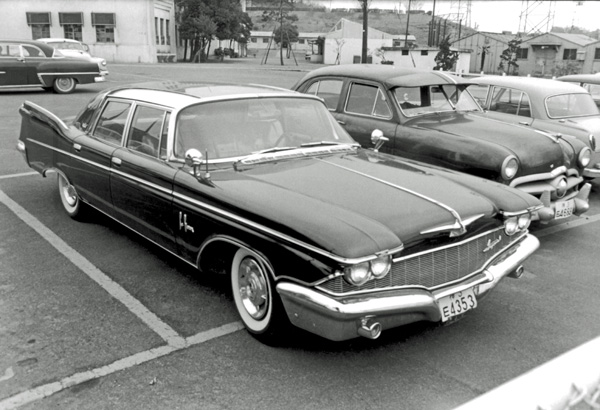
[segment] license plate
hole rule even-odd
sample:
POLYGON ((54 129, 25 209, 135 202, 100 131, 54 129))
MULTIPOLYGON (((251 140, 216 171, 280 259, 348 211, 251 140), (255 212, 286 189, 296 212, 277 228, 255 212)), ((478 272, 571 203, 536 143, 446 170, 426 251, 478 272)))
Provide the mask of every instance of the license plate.
POLYGON ((566 218, 572 215, 573 214, 574 206, 574 202, 571 198, 571 200, 562 201, 558 202, 555 203, 555 219, 559 219, 566 218))
POLYGON ((477 300, 472 288, 469 288, 465 290, 439 299, 438 304, 442 318, 443 323, 444 322, 455 316, 462 314, 477 307, 477 300))

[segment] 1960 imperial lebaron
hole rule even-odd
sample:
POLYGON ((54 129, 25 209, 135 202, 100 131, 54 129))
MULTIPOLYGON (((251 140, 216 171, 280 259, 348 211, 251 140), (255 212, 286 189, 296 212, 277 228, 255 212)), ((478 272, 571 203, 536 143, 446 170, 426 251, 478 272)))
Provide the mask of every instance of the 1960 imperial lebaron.
POLYGON ((109 90, 98 95, 68 124, 43 108, 26 101, 21 108, 22 124, 18 147, 30 166, 44 175, 51 171, 58 173, 58 191, 65 210, 76 219, 95 208, 202 271, 230 274, 235 306, 247 330, 261 340, 269 341, 281 337, 289 323, 335 341, 362 336, 375 339, 384 330, 416 321, 452 321, 472 308, 507 275, 520 276, 523 262, 540 244, 528 231, 531 216, 542 204, 532 196, 501 184, 360 148, 331 116, 323 102, 316 97, 260 86, 195 86, 169 83, 109 90))

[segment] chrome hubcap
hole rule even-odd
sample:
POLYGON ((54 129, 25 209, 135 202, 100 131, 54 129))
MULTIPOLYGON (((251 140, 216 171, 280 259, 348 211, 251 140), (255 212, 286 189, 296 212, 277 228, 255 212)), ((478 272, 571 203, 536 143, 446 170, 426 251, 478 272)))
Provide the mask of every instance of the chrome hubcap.
POLYGON ((257 320, 263 318, 267 311, 268 307, 268 288, 265 276, 262 269, 254 259, 247 258, 242 261, 238 272, 240 297, 245 309, 250 316, 257 320))
POLYGON ((77 200, 77 195, 74 187, 62 178, 63 186, 62 190, 63 194, 63 196, 68 204, 69 206, 73 206, 76 204, 77 200))

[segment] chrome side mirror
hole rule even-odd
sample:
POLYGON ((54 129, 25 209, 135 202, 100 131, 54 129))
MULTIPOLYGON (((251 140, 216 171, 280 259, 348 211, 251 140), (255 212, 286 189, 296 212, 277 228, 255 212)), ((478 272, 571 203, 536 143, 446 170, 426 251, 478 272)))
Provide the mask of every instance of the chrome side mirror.
POLYGON ((385 137, 384 136, 382 131, 378 129, 374 129, 371 135, 371 143, 375 145, 374 150, 376 152, 378 152, 381 147, 385 142, 389 141, 389 138, 385 137))
POLYGON ((188 149, 185 153, 185 164, 193 168, 193 173, 197 178, 200 177, 200 172, 199 167, 203 162, 202 158, 203 158, 202 154, 199 150, 191 148, 193 149, 188 149))

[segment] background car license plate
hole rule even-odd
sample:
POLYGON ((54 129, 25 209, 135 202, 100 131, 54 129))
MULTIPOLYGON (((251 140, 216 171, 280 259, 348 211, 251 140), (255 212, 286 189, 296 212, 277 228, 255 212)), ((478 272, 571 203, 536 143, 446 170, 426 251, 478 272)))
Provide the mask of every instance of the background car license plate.
POLYGON ((571 200, 562 201, 558 202, 555 203, 555 219, 559 219, 568 217, 572 215, 574 206, 574 202, 571 198, 571 200))
POLYGON ((459 315, 467 311, 477 307, 477 300, 472 288, 469 288, 465 290, 439 299, 438 303, 443 322, 444 322, 455 316, 459 315))

